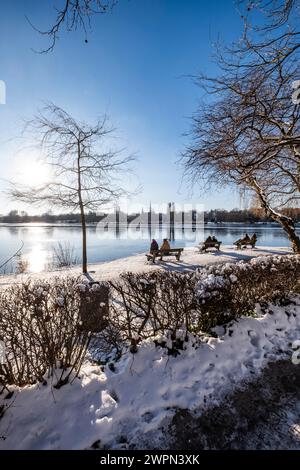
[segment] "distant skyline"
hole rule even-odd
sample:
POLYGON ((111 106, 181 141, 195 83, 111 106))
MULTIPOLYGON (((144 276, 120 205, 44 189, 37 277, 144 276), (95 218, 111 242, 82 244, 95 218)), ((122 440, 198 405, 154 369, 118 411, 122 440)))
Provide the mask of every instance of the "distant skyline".
POLYGON ((0 79, 6 83, 6 104, 0 104, 0 162, 1 166, 0 195, 0 213, 5 214, 12 209, 23 209, 31 214, 39 211, 33 208, 9 201, 2 192, 6 186, 5 180, 39 182, 47 180, 47 174, 40 164, 36 164, 37 152, 24 145, 20 137, 24 118, 30 118, 45 101, 51 101, 65 109, 80 120, 92 121, 106 112, 117 129, 116 147, 126 147, 128 152, 137 154, 138 160, 135 166, 135 173, 143 189, 133 202, 146 205, 171 201, 182 203, 193 201, 204 204, 205 209, 218 208, 231 209, 240 205, 238 192, 233 189, 219 190, 202 195, 195 189, 192 198, 187 183, 181 184, 182 171, 176 162, 188 139, 182 135, 190 130, 190 117, 196 109, 201 93, 190 77, 200 71, 213 74, 215 67, 212 58, 213 49, 212 43, 217 40, 227 43, 239 37, 242 29, 242 24, 233 0, 213 0, 207 3, 195 0, 120 0, 111 13, 94 17, 86 45, 82 30, 62 34, 53 52, 48 54, 36 54, 32 49, 41 49, 47 45, 44 38, 31 28, 25 16, 40 28, 47 27, 53 16, 53 6, 56 2, 41 2, 33 0, 11 2, 3 0, 1 4, 0 31, 0 79))

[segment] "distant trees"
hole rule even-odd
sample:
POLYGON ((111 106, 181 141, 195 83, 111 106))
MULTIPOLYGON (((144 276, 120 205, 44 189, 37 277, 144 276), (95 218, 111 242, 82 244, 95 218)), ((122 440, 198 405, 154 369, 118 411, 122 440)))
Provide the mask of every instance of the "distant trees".
POLYGON ((53 178, 48 183, 37 187, 13 186, 9 195, 14 199, 32 205, 56 207, 60 209, 68 208, 73 211, 79 210, 82 230, 82 272, 87 273, 87 248, 86 215, 87 210, 95 211, 114 202, 127 193, 119 182, 120 172, 129 172, 129 165, 133 160, 132 156, 122 156, 120 152, 108 149, 105 139, 112 131, 105 116, 93 125, 77 121, 61 108, 53 104, 48 104, 28 125, 43 150, 43 157, 45 161, 52 169, 53 178))
MULTIPOLYGON (((237 208, 229 210, 221 209, 212 209, 204 212, 204 220, 211 222, 235 222, 244 223, 267 222, 273 221, 270 217, 266 216, 265 212, 262 208, 255 206, 250 206, 250 209, 239 209, 237 208)), ((80 224, 80 213, 60 213, 56 214, 47 212, 39 215, 22 215, 22 211, 15 219, 10 214, 0 216, 0 223, 20 223, 29 222, 33 223, 37 222, 54 223, 76 223, 80 224)), ((300 223, 300 208, 294 207, 282 208, 282 213, 287 216, 300 223)), ((108 215, 106 214, 98 214, 90 210, 86 215, 86 223, 95 223, 99 222, 108 215)), ((127 222, 130 223, 134 218, 138 217, 139 213, 127 214, 127 222)), ((162 223, 161 213, 159 219, 162 223)), ((12 211, 15 213, 19 211, 12 211)))
POLYGON ((18 210, 11 210, 8 215, 11 219, 13 221, 17 221, 19 218, 19 214, 18 210))
MULTIPOLYGON (((282 56, 281 43, 276 41, 270 46, 273 51, 272 62, 269 61, 269 43, 265 38, 265 43, 259 48, 245 36, 243 43, 235 47, 235 54, 239 53, 238 60, 234 54, 234 48, 219 56, 220 74, 215 77, 198 76, 198 82, 211 95, 210 100, 198 109, 193 118, 192 142, 183 153, 183 161, 186 173, 194 182, 215 185, 234 184, 251 192, 267 216, 280 224, 287 234, 295 252, 300 252, 300 239, 296 233, 293 219, 285 214, 282 209, 289 206, 297 206, 300 198, 300 105, 292 102, 292 83, 299 75, 300 70, 298 65, 289 59, 289 55, 282 56)), ((286 35, 285 40, 285 47, 293 49, 294 36, 286 35)), ((266 2, 275 6, 279 2, 266 2)))
POLYGON ((18 210, 12 210, 5 216, 0 217, 0 220, 10 223, 17 223, 21 221, 26 222, 28 217, 28 216, 27 212, 23 211, 19 212, 18 210))
MULTIPOLYGON (((59 222, 66 223, 80 223, 80 212, 59 213, 55 214, 56 213, 46 212, 41 214, 33 215, 29 215, 23 211, 11 211, 6 215, 0 215, 0 223, 17 223, 36 222, 55 223, 59 222), (14 215, 10 215, 13 212, 14 215)), ((103 214, 99 214, 90 210, 86 215, 86 223, 96 223, 102 220, 106 216, 103 214)))

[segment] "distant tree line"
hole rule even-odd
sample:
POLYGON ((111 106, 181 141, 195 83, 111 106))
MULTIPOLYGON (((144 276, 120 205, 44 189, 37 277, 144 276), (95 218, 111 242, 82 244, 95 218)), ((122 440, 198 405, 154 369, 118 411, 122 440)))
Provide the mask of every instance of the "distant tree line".
MULTIPOLYGON (((81 223, 80 213, 69 213, 59 214, 45 213, 38 215, 29 215, 24 211, 12 210, 6 215, 0 216, 0 223, 30 223, 34 222, 55 223, 59 222, 63 223, 81 223)), ((88 223, 97 222, 101 221, 105 215, 102 214, 100 215, 95 212, 89 211, 86 215, 86 220, 88 223)))
MULTIPOLYGON (((267 216, 262 208, 251 208, 242 210, 238 209, 227 210, 221 209, 206 211, 204 217, 206 222, 235 222, 246 223, 267 222, 271 222, 272 218, 267 216)), ((287 216, 291 218, 296 222, 300 222, 300 209, 296 208, 285 208, 282 212, 287 216)))
MULTIPOLYGON (((227 222, 246 223, 267 222, 271 222, 272 218, 266 216, 262 208, 251 208, 249 209, 234 209, 230 210, 220 209, 213 209, 205 212, 204 215, 205 222, 227 222)), ((45 213, 38 215, 29 215, 24 211, 12 210, 6 215, 0 215, 0 223, 31 223, 35 222, 54 223, 76 223, 80 224, 80 213, 65 213, 61 214, 45 213)), ((300 208, 285 208, 282 212, 296 222, 300 222, 300 208)), ((87 223, 96 223, 102 220, 107 214, 98 214, 90 210, 86 215, 86 219, 87 223)), ((127 217, 128 222, 130 222, 139 215, 137 214, 128 214, 127 217)))

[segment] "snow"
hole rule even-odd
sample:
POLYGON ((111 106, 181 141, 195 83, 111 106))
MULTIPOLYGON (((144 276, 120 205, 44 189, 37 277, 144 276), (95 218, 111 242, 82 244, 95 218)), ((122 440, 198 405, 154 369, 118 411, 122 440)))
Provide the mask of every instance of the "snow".
POLYGON ((96 441, 100 440, 100 447, 112 449, 142 448, 167 448, 167 426, 176 408, 198 410, 208 405, 219 403, 223 396, 242 380, 256 374, 270 361, 293 355, 292 344, 299 339, 300 325, 300 296, 294 296, 295 302, 283 307, 271 305, 265 314, 258 305, 256 311, 257 317, 244 317, 226 327, 217 327, 218 338, 204 336, 196 339, 191 336, 178 357, 168 356, 166 348, 156 347, 152 341, 144 341, 136 354, 125 353, 112 371, 109 367, 103 369, 89 360, 85 363, 79 378, 57 390, 52 387, 50 381, 46 386, 36 385, 17 390, 12 399, 4 401, 11 403, 0 422, 0 449, 87 449, 96 441))
MULTIPOLYGON (((220 252, 213 251, 206 253, 199 253, 198 247, 185 247, 180 261, 176 261, 175 257, 166 257, 163 261, 157 260, 155 265, 146 260, 145 253, 130 256, 113 261, 89 265, 89 272, 95 280, 99 281, 108 279, 112 279, 117 277, 126 270, 134 273, 147 272, 157 269, 184 271, 193 271, 202 266, 218 263, 230 263, 241 260, 249 260, 256 257, 266 255, 287 254, 291 254, 291 249, 287 247, 260 247, 253 249, 236 250, 233 246, 224 246, 220 252)), ((3 286, 21 282, 29 278, 36 279, 48 279, 55 276, 78 275, 82 274, 80 266, 70 268, 38 273, 0 276, 0 286, 3 286)), ((79 287, 83 292, 85 289, 85 281, 80 281, 79 287)))
POLYGON ((87 284, 79 283, 75 286, 79 289, 77 290, 80 290, 81 292, 85 292, 87 287, 87 284))
MULTIPOLYGON (((268 313, 262 312, 260 305, 255 306, 257 317, 245 317, 224 327, 214 328, 218 338, 205 336, 198 338, 189 335, 189 341, 185 343, 185 349, 178 357, 168 356, 166 348, 156 346, 152 340, 142 342, 136 354, 126 353, 112 368, 100 366, 95 363, 95 349, 94 344, 78 378, 59 389, 54 389, 50 379, 46 385, 37 385, 16 389, 11 399, 3 401, 8 407, 0 422, 0 449, 89 449, 93 443, 100 440, 100 447, 112 449, 143 448, 168 448, 168 435, 166 430, 177 408, 200 411, 210 404, 216 404, 231 390, 243 380, 256 375, 270 361, 288 356, 299 365, 300 325, 300 296, 291 304, 285 307, 269 306, 268 313)), ((222 272, 230 269, 229 262, 252 259, 252 263, 264 262, 256 256, 292 253, 288 248, 274 248, 268 247, 238 251, 230 247, 224 247, 221 252, 202 254, 194 247, 184 249, 181 261, 169 258, 154 265, 146 261, 144 253, 114 261, 90 266, 90 273, 95 280, 116 279, 124 270, 136 273, 159 269, 185 271, 193 271, 202 266, 223 263, 222 272)), ((49 279, 55 276, 80 275, 80 267, 29 275, 1 276, 0 287, 23 281, 31 277, 35 279, 49 279)), ((212 294, 224 281, 224 277, 209 275, 202 282, 208 283, 212 294)), ((78 289, 85 291, 89 280, 83 279, 78 284, 78 289)), ((164 337, 157 338, 158 343, 171 343, 167 333, 164 337)), ((41 281, 36 293, 42 297, 44 289, 41 281)), ((227 282, 235 283, 238 279, 231 273, 227 282)), ((185 330, 176 332, 178 337, 185 338, 185 330)), ((57 298, 58 305, 63 305, 64 300, 63 296, 57 298)), ((99 289, 95 283, 92 289, 99 289)))
MULTIPOLYGON (((225 286, 228 281, 222 276, 219 275, 209 274, 200 281, 198 283, 197 287, 198 295, 199 299, 202 299, 202 303, 205 303, 205 298, 210 298, 216 295, 218 295, 218 293, 217 289, 219 289, 225 286), (216 289, 215 291, 213 290, 216 289)), ((200 276, 201 278, 201 274, 200 272, 200 276)))

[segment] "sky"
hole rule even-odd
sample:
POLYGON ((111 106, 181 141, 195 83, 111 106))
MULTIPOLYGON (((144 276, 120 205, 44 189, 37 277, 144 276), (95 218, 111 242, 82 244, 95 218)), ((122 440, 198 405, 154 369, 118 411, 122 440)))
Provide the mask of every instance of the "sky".
POLYGON ((31 27, 26 17, 40 29, 49 27, 55 15, 54 6, 63 4, 63 0, 13 0, 0 0, 0 79, 6 83, 6 104, 0 104, 0 215, 12 209, 25 209, 31 214, 39 211, 9 200, 5 192, 8 180, 35 183, 47 180, 47 170, 37 162, 38 153, 22 135, 24 120, 32 117, 43 104, 50 101, 62 107, 77 118, 91 122, 106 112, 110 117, 111 123, 117 128, 116 141, 119 147, 125 147, 127 153, 135 153, 138 159, 134 166, 135 180, 131 180, 132 189, 139 185, 143 189, 132 201, 145 204, 173 201, 183 203, 193 202, 203 203, 206 209, 239 207, 240 202, 238 192, 233 189, 219 189, 202 195, 196 186, 192 195, 190 185, 182 179, 182 169, 178 163, 179 156, 188 140, 185 134, 190 130, 192 114, 197 108, 201 93, 191 77, 199 72, 216 73, 216 67, 213 61, 213 44, 216 40, 228 43, 239 37, 242 27, 241 20, 232 0, 120 0, 111 13, 94 17, 87 44, 82 30, 61 33, 54 51, 47 54, 39 54, 33 51, 47 47, 48 42, 31 27))

